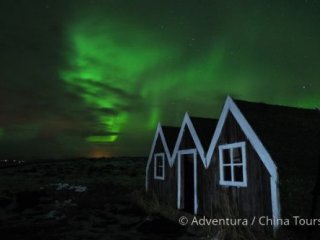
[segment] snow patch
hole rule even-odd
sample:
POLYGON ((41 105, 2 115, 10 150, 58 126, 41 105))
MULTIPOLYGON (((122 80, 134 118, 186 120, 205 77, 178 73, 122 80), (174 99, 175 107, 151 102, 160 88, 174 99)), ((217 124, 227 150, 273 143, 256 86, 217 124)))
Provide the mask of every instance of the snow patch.
POLYGON ((56 183, 58 184, 53 184, 51 185, 56 186, 56 189, 57 191, 66 190, 77 192, 83 192, 87 191, 87 186, 77 185, 71 185, 67 183, 56 183))

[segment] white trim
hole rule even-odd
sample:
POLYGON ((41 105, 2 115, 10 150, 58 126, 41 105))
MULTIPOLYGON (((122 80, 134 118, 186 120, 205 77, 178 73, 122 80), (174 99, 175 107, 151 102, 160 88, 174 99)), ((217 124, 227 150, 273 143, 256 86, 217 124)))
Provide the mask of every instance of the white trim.
POLYGON ((198 210, 198 205, 197 186, 197 153, 196 149, 186 149, 182 150, 179 150, 178 153, 178 161, 177 166, 178 164, 177 171, 177 209, 181 209, 181 155, 193 155, 193 166, 194 164, 193 170, 194 180, 193 178, 194 188, 194 214, 197 214, 198 210))
POLYGON ((197 158, 195 153, 194 155, 194 160, 193 158, 194 164, 193 162, 194 166, 194 174, 193 172, 194 176, 194 214, 197 214, 198 212, 198 198, 197 181, 197 158))
POLYGON ((182 138, 185 131, 185 129, 187 126, 189 130, 194 143, 200 157, 205 167, 206 165, 206 161, 205 152, 198 136, 188 113, 185 113, 185 114, 178 136, 174 150, 171 157, 171 162, 173 166, 174 162, 174 161, 177 156, 182 138))
POLYGON ((189 115, 185 113, 181 126, 176 142, 176 143, 173 151, 171 155, 163 133, 162 128, 160 123, 158 123, 157 129, 155 135, 152 145, 147 164, 146 171, 146 178, 145 187, 147 192, 148 190, 148 176, 149 166, 151 162, 153 153, 154 153, 154 149, 156 144, 157 139, 160 135, 163 145, 169 165, 169 167, 172 167, 177 156, 184 132, 187 126, 189 130, 199 155, 205 167, 206 167, 207 163, 206 162, 206 156, 203 147, 197 134, 195 130, 189 115))
POLYGON ((263 162, 268 171, 272 177, 276 177, 277 168, 273 161, 271 157, 254 131, 232 99, 228 97, 225 104, 221 115, 218 122, 217 127, 214 134, 206 157, 207 161, 207 168, 210 165, 212 157, 216 148, 216 146, 226 119, 229 112, 233 115, 236 120, 247 137, 249 141, 255 149, 260 158, 263 162))
POLYGON ((247 187, 247 162, 246 153, 245 142, 243 141, 241 142, 235 142, 237 143, 219 145, 219 162, 220 178, 219 183, 220 185, 229 186, 243 187, 247 187), (243 179, 240 183, 240 181, 234 181, 234 166, 242 166, 242 169, 243 179), (236 165, 233 161, 233 149, 235 149, 236 148, 241 148, 241 153, 242 163, 238 163, 236 165), (229 165, 231 168, 231 181, 225 181, 224 178, 224 171, 223 167, 229 165), (225 150, 227 149, 229 150, 230 158, 230 164, 223 163, 224 159, 223 151, 225 150))
POLYGON ((276 220, 281 218, 280 212, 280 196, 279 192, 278 183, 274 178, 270 177, 271 192, 272 206, 272 213, 275 224, 274 223, 273 228, 275 233, 279 228, 278 221, 276 220))
POLYGON ((178 157, 177 168, 177 209, 181 209, 181 157, 179 153, 178 157))
MULTIPOLYGON (((272 210, 273 218, 281 218, 280 207, 280 203, 277 168, 275 164, 270 155, 250 125, 243 115, 240 110, 230 96, 228 96, 225 103, 221 114, 215 131, 209 147, 206 157, 206 168, 208 168, 212 160, 217 143, 220 136, 228 114, 230 112, 234 117, 240 126, 242 130, 245 134, 251 144, 254 148, 270 175, 272 180, 270 188, 272 197, 272 210)), ((274 226, 274 231, 278 230, 278 226, 274 226)))
POLYGON ((220 115, 217 125, 215 130, 211 141, 207 152, 206 159, 206 168, 208 168, 211 162, 211 160, 213 156, 216 145, 221 134, 222 129, 224 125, 230 107, 228 106, 230 105, 229 102, 230 102, 229 97, 228 97, 225 103, 221 114, 220 115))
POLYGON ((162 142, 167 159, 169 163, 169 166, 172 167, 172 163, 171 165, 170 160, 171 159, 169 150, 164 136, 162 128, 160 123, 158 123, 157 128, 153 142, 151 148, 147 163, 146 169, 146 173, 145 186, 147 192, 148 190, 148 177, 149 169, 151 162, 153 158, 151 157, 153 156, 157 140, 159 136, 162 142))
POLYGON ((165 178, 165 154, 163 153, 158 153, 154 154, 154 179, 160 180, 164 180, 165 178), (157 169, 158 165, 159 157, 161 157, 160 159, 162 162, 161 166, 162 168, 162 173, 161 175, 157 175, 157 169))

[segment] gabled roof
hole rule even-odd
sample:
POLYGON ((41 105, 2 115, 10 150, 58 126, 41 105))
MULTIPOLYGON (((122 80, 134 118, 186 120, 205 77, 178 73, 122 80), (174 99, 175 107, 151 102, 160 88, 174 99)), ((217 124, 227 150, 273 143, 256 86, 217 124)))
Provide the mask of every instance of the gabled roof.
POLYGON ((217 119, 206 118, 196 117, 191 116, 190 118, 192 123, 199 138, 205 152, 207 152, 215 129, 218 121, 217 119))
MULTIPOLYGON (((320 111, 313 109, 305 109, 260 103, 256 103, 239 100, 234 100, 235 104, 239 110, 263 144, 272 160, 276 164, 278 173, 280 180, 280 186, 282 197, 282 201, 285 214, 296 214, 297 210, 300 214, 304 214, 310 210, 307 206, 311 204, 312 198, 312 192, 319 190, 320 164, 320 111)), ((279 196, 274 189, 272 191, 273 198, 272 203, 274 216, 278 216, 280 205, 279 196)))
POLYGON ((278 167, 280 172, 283 172, 286 176, 289 170, 293 174, 297 173, 291 171, 298 171, 303 174, 316 174, 313 170, 318 167, 320 152, 320 111, 313 109, 305 109, 260 103, 256 103, 239 100, 233 100, 236 104, 267 149, 272 158, 278 167), (294 164, 296 170, 292 170, 292 165, 288 171, 288 168, 289 164, 294 164))
POLYGON ((146 179, 145 186, 147 191, 148 189, 148 176, 149 168, 152 158, 156 146, 157 140, 159 137, 163 145, 164 151, 168 161, 169 165, 172 166, 171 163, 171 158, 169 149, 164 135, 162 127, 160 123, 158 123, 156 131, 151 148, 149 156, 147 163, 146 170, 146 179))
POLYGON ((206 157, 204 149, 201 143, 198 135, 192 122, 190 117, 188 113, 185 113, 181 126, 176 143, 172 155, 171 160, 172 166, 174 162, 174 161, 178 154, 179 148, 182 142, 182 139, 185 132, 186 127, 190 133, 194 143, 197 151, 199 155, 202 162, 203 162, 204 166, 206 166, 206 157))
POLYGON ((162 126, 163 133, 170 153, 171 155, 173 151, 175 146, 176 142, 180 129, 179 127, 167 126, 162 126))
MULTIPOLYGON (((268 151, 265 147, 256 133, 236 104, 231 97, 228 96, 226 100, 217 124, 216 129, 212 138, 206 157, 206 167, 208 168, 212 160, 212 157, 217 148, 218 140, 222 131, 224 125, 226 121, 228 114, 232 114, 235 119, 246 136, 248 140, 252 145, 266 168, 270 175, 271 200, 272 204, 272 215, 274 219, 279 219, 281 210, 280 203, 279 191, 278 182, 278 174, 277 167, 274 162, 268 151)), ((275 231, 278 227, 278 224, 273 225, 275 231)))

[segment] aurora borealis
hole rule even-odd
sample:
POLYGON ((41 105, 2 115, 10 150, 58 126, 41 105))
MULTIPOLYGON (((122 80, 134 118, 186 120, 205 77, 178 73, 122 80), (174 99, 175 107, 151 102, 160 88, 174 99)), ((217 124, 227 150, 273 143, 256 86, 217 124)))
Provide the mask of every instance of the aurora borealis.
POLYGON ((120 155, 147 155, 157 122, 173 125, 180 125, 184 112, 203 117, 217 117, 227 95, 247 100, 311 108, 320 106, 320 44, 320 1, 222 1, 172 1, 122 0, 34 1, 3 1, 0 6, 1 33, 0 38, 1 55, 0 60, 0 158, 10 157, 39 158, 56 158, 90 156, 94 157, 120 155))

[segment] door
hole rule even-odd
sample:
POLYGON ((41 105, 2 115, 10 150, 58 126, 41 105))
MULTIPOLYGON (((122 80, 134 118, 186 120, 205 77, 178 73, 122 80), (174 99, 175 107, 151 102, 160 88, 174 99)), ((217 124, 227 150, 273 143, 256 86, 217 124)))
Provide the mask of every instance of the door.
POLYGON ((196 153, 195 149, 189 149, 187 150, 183 150, 179 151, 178 164, 178 169, 177 167, 178 172, 177 177, 178 175, 178 191, 177 196, 178 202, 178 209, 182 209, 193 214, 197 214, 198 207, 197 190, 197 168, 196 153))
POLYGON ((188 212, 193 213, 194 211, 194 173, 193 154, 185 154, 183 158, 183 168, 182 172, 184 173, 183 175, 182 173, 184 185, 183 183, 184 189, 183 188, 184 195, 184 210, 188 212))

